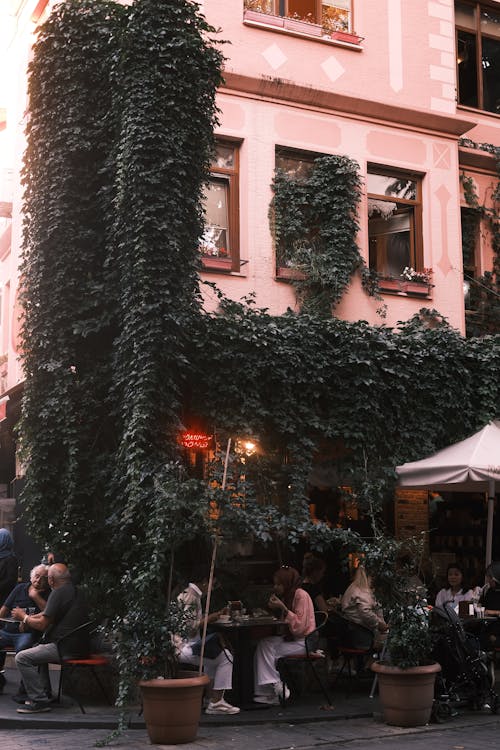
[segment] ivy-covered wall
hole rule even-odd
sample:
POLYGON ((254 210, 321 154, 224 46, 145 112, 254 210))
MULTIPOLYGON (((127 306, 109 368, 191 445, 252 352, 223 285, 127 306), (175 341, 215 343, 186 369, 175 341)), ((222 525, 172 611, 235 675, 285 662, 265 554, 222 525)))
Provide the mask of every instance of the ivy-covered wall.
MULTIPOLYGON (((390 493, 396 463, 422 456, 473 431, 499 413, 500 337, 465 340, 430 310, 393 330, 306 313, 275 317, 254 308, 251 300, 241 304, 221 298, 220 311, 209 316, 201 307, 198 286, 198 239, 201 235, 200 194, 207 175, 222 57, 212 34, 191 3, 174 0, 137 0, 129 8, 98 0, 68 0, 56 8, 40 32, 30 71, 30 112, 25 169, 25 232, 23 274, 25 395, 20 433, 28 465, 23 503, 30 530, 39 541, 61 551, 82 570, 95 600, 121 615, 124 670, 136 653, 148 606, 148 627, 164 627, 165 584, 171 547, 195 532, 213 489, 185 481, 178 459, 177 435, 181 424, 195 419, 224 432, 257 434, 278 458, 278 467, 259 473, 260 491, 272 500, 280 488, 283 511, 271 506, 244 523, 270 540, 277 531, 295 542, 308 527, 303 492, 315 446, 323 439, 341 439, 346 447, 344 473, 373 516, 390 493), (286 518, 287 505, 296 520, 286 518)), ((319 527, 326 543, 335 535, 319 527)))

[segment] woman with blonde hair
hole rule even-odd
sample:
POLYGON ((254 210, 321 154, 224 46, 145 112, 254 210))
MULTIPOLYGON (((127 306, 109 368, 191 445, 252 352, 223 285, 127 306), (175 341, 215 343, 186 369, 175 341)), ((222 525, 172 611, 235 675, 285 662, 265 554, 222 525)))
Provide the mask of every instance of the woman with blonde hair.
POLYGON ((373 645, 379 646, 383 640, 381 636, 388 632, 388 626, 384 619, 381 608, 375 598, 371 585, 370 577, 368 576, 364 567, 359 565, 356 570, 354 578, 352 582, 343 595, 341 601, 341 610, 344 617, 354 623, 371 630, 373 633, 375 644, 373 645))

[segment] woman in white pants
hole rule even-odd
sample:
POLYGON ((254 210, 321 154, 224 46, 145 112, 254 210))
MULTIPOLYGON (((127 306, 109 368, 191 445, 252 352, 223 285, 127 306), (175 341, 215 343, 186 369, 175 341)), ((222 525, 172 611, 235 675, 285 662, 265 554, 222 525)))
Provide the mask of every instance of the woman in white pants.
POLYGON ((305 653, 305 638, 316 629, 313 603, 308 593, 299 587, 301 579, 298 570, 283 565, 274 575, 274 592, 271 596, 267 606, 278 611, 289 632, 286 636, 273 636, 261 639, 257 646, 254 661, 254 702, 275 705, 279 704, 280 696, 289 697, 289 690, 282 682, 276 667, 277 660, 282 656, 305 653))
MULTIPOLYGON (((203 614, 201 601, 208 588, 208 577, 204 577, 199 581, 188 585, 177 598, 178 602, 191 614, 191 621, 187 638, 183 640, 176 638, 180 661, 188 664, 199 665, 200 656, 193 654, 193 644, 199 640, 200 630, 203 614)), ((232 672, 233 666, 231 653, 225 648, 216 658, 204 658, 203 667, 211 682, 210 700, 206 709, 206 714, 236 714, 241 710, 237 707, 233 706, 224 700, 224 691, 230 689, 232 685, 232 672)), ((208 622, 218 619, 223 612, 222 610, 208 615, 208 622)))

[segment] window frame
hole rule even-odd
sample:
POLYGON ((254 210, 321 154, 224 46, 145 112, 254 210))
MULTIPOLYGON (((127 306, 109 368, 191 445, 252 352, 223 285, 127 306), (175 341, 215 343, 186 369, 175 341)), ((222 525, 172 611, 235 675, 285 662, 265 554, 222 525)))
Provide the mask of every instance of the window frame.
POLYGON ((222 181, 227 182, 227 211, 229 247, 231 254, 229 258, 202 256, 202 265, 205 270, 239 273, 241 264, 240 252, 239 209, 240 148, 242 140, 223 136, 216 136, 215 140, 216 144, 215 148, 220 147, 231 148, 233 152, 233 168, 221 167, 214 163, 210 164, 210 176, 208 182, 222 181))
MULTIPOLYGON (((492 4, 478 0, 457 0, 461 3, 468 6, 474 10, 474 16, 475 27, 474 32, 470 27, 460 26, 457 22, 455 12, 455 37, 457 102, 458 106, 483 112, 493 115, 500 115, 500 111, 495 111, 484 108, 484 85, 482 59, 483 38, 494 39, 500 43, 500 38, 484 33, 481 28, 481 10, 488 9, 495 11, 500 15, 500 8, 498 4, 492 4), (460 103, 460 63, 458 59, 459 45, 459 32, 470 34, 475 36, 476 53, 476 84, 477 106, 460 103)), ((454 9, 456 12, 456 0, 454 1, 454 9)))
POLYGON ((414 211, 410 215, 410 261, 409 265, 417 271, 424 271, 423 236, 423 173, 372 163, 367 163, 367 208, 366 212, 367 220, 368 252, 368 265, 370 269, 375 271, 379 276, 384 277, 384 271, 378 268, 371 265, 370 258, 370 237, 368 207, 369 198, 395 203, 399 205, 412 207, 414 211), (396 196, 390 196, 369 192, 368 187, 368 174, 410 179, 416 182, 416 199, 400 198, 396 196))
MULTIPOLYGON (((296 3, 300 8, 300 0, 266 0, 267 9, 262 6, 265 4, 258 0, 255 0, 255 6, 252 0, 244 0, 244 10, 252 11, 254 10, 264 16, 269 15, 294 21, 304 21, 312 25, 323 27, 323 0, 309 0, 313 10, 301 15, 297 10, 293 10, 296 3)), ((347 0, 348 8, 345 9, 347 13, 347 28, 332 29, 330 34, 345 34, 353 37, 352 43, 358 44, 363 38, 358 37, 359 41, 354 41, 355 36, 353 29, 355 28, 354 21, 354 0, 347 0)), ((339 10, 345 10, 339 6, 338 6, 339 10)))

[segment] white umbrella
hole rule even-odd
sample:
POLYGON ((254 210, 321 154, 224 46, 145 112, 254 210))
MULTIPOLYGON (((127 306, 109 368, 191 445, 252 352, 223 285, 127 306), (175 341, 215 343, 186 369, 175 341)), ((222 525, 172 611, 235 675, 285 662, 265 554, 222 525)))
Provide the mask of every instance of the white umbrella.
POLYGON ((399 487, 424 488, 440 491, 481 491, 488 492, 488 505, 486 543, 486 566, 491 562, 492 550, 493 518, 496 482, 500 483, 500 420, 494 420, 478 432, 462 441, 445 448, 426 458, 396 467, 399 487))

